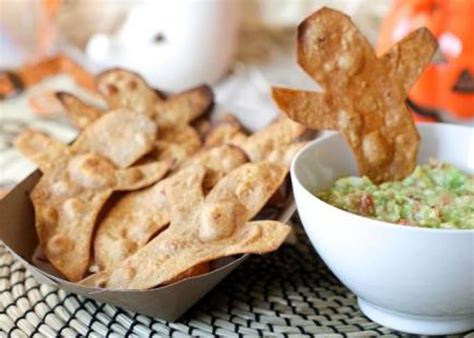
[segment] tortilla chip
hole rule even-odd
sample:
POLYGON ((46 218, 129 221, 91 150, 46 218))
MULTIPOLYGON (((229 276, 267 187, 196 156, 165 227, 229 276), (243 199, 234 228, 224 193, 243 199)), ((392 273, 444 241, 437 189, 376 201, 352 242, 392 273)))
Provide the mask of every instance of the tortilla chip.
POLYGON ((155 162, 135 166, 124 169, 118 169, 116 172, 116 177, 117 181, 116 186, 116 190, 126 191, 137 190, 155 183, 165 175, 171 167, 172 162, 164 160, 165 161, 155 162))
POLYGON ((35 163, 42 172, 47 171, 52 165, 56 158, 60 157, 66 154, 67 146, 53 138, 40 131, 28 129, 30 130, 25 130, 20 134, 19 134, 15 140, 15 147, 26 157, 35 163))
POLYGON ((212 126, 211 122, 207 116, 202 116, 191 122, 191 126, 196 130, 200 137, 201 141, 203 141, 204 143, 205 137, 210 130, 212 126))
POLYGON ((146 161, 153 160, 153 161, 162 160, 172 160, 174 163, 174 167, 178 167, 187 159, 192 155, 196 153, 201 146, 201 140, 195 129, 188 125, 173 126, 175 127, 161 128, 160 130, 158 139, 155 143, 154 148, 145 158, 146 161))
POLYGON ((230 145, 223 145, 214 147, 204 148, 194 156, 188 159, 188 160, 181 164, 181 169, 192 165, 199 164, 204 165, 207 170, 203 182, 203 189, 205 193, 209 192, 225 175, 234 169, 247 162, 248 162, 248 157, 240 148, 230 145))
POLYGON ((169 285, 177 282, 183 279, 199 276, 209 272, 211 269, 211 264, 206 261, 193 266, 187 270, 176 277, 162 284, 165 285, 169 285))
POLYGON ((369 43, 347 16, 335 10, 323 8, 306 19, 298 28, 298 62, 307 73, 325 89, 325 93, 315 93, 277 88, 273 88, 273 98, 282 111, 291 118, 312 128, 325 129, 336 129, 342 132, 356 157, 361 174, 378 183, 391 180, 399 180, 410 174, 415 167, 419 141, 419 136, 410 113, 405 106, 407 82, 411 85, 416 74, 427 65, 428 60, 434 52, 434 41, 426 30, 401 41, 393 51, 393 56, 378 59, 369 43), (418 48, 414 47, 414 40, 421 44, 418 48), (417 67, 408 66, 413 61, 417 67))
POLYGON ((61 103, 65 110, 67 115, 78 129, 84 129, 102 116, 105 113, 100 109, 84 102, 76 96, 72 94, 64 92, 57 92, 55 95, 56 97, 61 103))
POLYGON ((206 113, 212 108, 214 97, 212 90, 208 85, 202 85, 201 86, 193 88, 187 91, 176 94, 169 97, 164 101, 156 102, 154 106, 154 115, 159 126, 166 127, 183 125, 191 123, 194 120, 206 113))
POLYGON ((215 122, 210 128, 206 134, 204 138, 204 146, 215 146, 219 145, 237 143, 241 140, 246 138, 248 136, 244 133, 243 128, 237 118, 231 114, 227 114, 215 122))
POLYGON ((304 125, 310 128, 317 129, 328 129, 332 130, 337 129, 338 121, 337 107, 333 103, 333 99, 332 95, 308 91, 288 89, 289 88, 272 87, 272 97, 279 107, 288 117, 294 121, 304 121, 304 125))
POLYGON ((56 96, 54 91, 42 89, 39 88, 28 93, 28 104, 32 112, 39 117, 44 118, 56 118, 64 112, 63 106, 56 96))
POLYGON ((267 155, 266 160, 272 163, 275 163, 285 165, 289 168, 294 157, 299 150, 309 142, 303 141, 301 142, 297 142, 286 145, 276 149, 272 152, 267 155))
POLYGON ((206 197, 206 202, 211 203, 216 203, 221 200, 233 199, 245 207, 241 215, 243 219, 248 220, 254 217, 263 207, 272 195, 282 184, 288 172, 288 166, 273 164, 266 162, 257 162, 255 163, 248 163, 243 165, 232 171, 221 180, 217 184, 206 197))
POLYGON ((141 113, 137 113, 121 109, 109 112, 96 121, 80 134, 72 146, 73 151, 92 151, 111 160, 116 166, 124 168, 132 164, 145 154, 151 150, 156 139, 157 133, 157 128, 154 122, 141 113))
POLYGON ((432 58, 436 51, 437 43, 433 36, 427 28, 422 27, 408 34, 405 38, 395 45, 385 54, 381 56, 381 60, 390 73, 386 75, 390 78, 396 79, 395 83, 400 86, 400 92, 407 94, 416 81, 425 69, 427 64, 431 62, 432 58))
POLYGON ((171 208, 172 222, 169 228, 161 233, 141 249, 118 265, 115 269, 94 275, 80 282, 85 285, 124 289, 146 289, 172 280, 183 272, 201 263, 217 259, 224 256, 245 253, 263 253, 274 250, 283 243, 291 228, 279 222, 269 221, 246 222, 249 218, 254 217, 281 183, 286 175, 287 167, 261 162, 246 164, 229 173, 205 198, 201 187, 205 172, 204 167, 199 165, 191 166, 173 177, 171 183, 166 186, 166 194, 171 208))
MULTIPOLYGON (((95 260, 101 269, 110 269, 142 247, 155 235, 165 228, 170 222, 169 204, 165 194, 165 189, 172 177, 165 179, 146 189, 129 193, 119 199, 112 207, 99 224, 94 244, 95 260)), ((181 165, 180 172, 192 166, 199 165, 203 166, 207 169, 203 181, 204 191, 208 191, 225 175, 232 170, 247 162, 247 158, 240 149, 232 146, 222 146, 201 151, 194 157, 181 165)))
POLYGON ((291 228, 283 223, 275 221, 255 221, 243 224, 229 237, 216 242, 211 242, 204 245, 195 238, 191 239, 184 247, 178 247, 184 244, 172 237, 161 237, 159 244, 166 251, 176 246, 181 250, 173 251, 173 255, 167 257, 162 250, 152 251, 158 243, 146 250, 141 251, 131 257, 121 266, 111 274, 106 287, 117 289, 145 289, 165 283, 173 279, 178 271, 186 271, 198 264, 223 257, 247 253, 262 254, 276 250, 284 241, 290 232, 291 228), (160 258, 157 263, 146 266, 152 270, 141 270, 139 264, 145 259, 149 259, 160 258), (151 256, 147 256, 150 250, 151 256))
POLYGON ((127 169, 117 169, 108 159, 92 153, 75 153, 57 158, 43 175, 33 190, 31 196, 35 210, 36 220, 36 226, 40 244, 51 264, 67 278, 72 281, 80 280, 86 272, 89 264, 92 233, 97 215, 105 202, 114 190, 127 190, 141 188, 158 180, 166 173, 170 163, 151 164, 141 167, 135 167, 127 169))
POLYGON ((40 244, 49 260, 54 267, 61 272, 70 280, 76 281, 83 277, 88 268, 93 228, 98 212, 114 190, 132 190, 142 188, 155 182, 165 175, 171 165, 170 161, 166 161, 128 168, 117 168, 117 164, 133 163, 142 154, 143 149, 152 146, 156 129, 155 124, 143 114, 117 111, 105 115, 86 129, 72 146, 68 147, 52 140, 40 133, 27 134, 18 140, 19 144, 25 145, 32 144, 28 151, 34 154, 49 154, 36 156, 43 169, 43 175, 33 190, 31 195, 36 215, 36 225, 40 244), (122 147, 133 148, 123 156, 122 147))
POLYGON ((123 69, 112 69, 99 74, 96 79, 98 91, 102 94, 110 109, 117 109, 122 108, 145 114, 151 117, 155 115, 154 105, 163 100, 154 89, 150 87, 140 75, 123 69))
POLYGON ((287 148, 301 136, 305 133, 306 129, 303 125, 294 122, 286 117, 281 117, 262 130, 258 131, 244 139, 234 139, 233 143, 242 148, 253 162, 265 160, 276 163, 283 163, 287 148))
POLYGON ((147 243, 152 236, 157 233, 168 225, 170 220, 169 207, 167 200, 164 194, 164 190, 168 179, 163 179, 151 187, 138 191, 133 191, 121 197, 111 208, 97 226, 97 232, 94 241, 94 253, 95 261, 101 270, 110 269, 115 266, 147 243))

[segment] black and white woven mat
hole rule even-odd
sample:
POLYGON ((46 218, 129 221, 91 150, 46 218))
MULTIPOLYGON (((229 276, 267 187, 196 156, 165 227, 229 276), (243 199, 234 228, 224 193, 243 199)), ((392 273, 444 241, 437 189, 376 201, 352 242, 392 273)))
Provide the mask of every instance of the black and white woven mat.
MULTIPOLYGON (((408 335, 390 330, 371 321, 361 313, 356 304, 356 297, 333 276, 314 252, 301 229, 297 227, 298 245, 285 245, 277 252, 264 256, 252 257, 225 280, 175 324, 136 314, 105 304, 101 304, 50 286, 40 284, 0 245, 0 336, 28 337, 57 336, 115 337, 162 336, 180 337, 195 336, 236 336, 328 337, 404 337, 408 335)), ((466 337, 474 338, 474 333, 466 333, 466 337)))

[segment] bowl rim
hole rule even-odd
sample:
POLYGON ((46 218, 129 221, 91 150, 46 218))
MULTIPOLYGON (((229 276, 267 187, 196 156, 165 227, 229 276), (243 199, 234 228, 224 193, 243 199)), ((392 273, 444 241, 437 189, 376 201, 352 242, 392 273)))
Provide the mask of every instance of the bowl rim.
MULTIPOLYGON (((365 217, 336 207, 322 200, 315 195, 301 182, 295 169, 296 163, 300 161, 303 153, 316 144, 324 142, 326 139, 339 136, 341 133, 337 131, 331 131, 331 133, 326 134, 311 141, 303 147, 295 154, 290 167, 291 177, 293 185, 293 193, 296 195, 294 187, 297 183, 310 197, 313 203, 321 203, 324 207, 328 208, 337 213, 342 213, 347 217, 352 217, 356 220, 372 223, 373 225, 386 227, 393 229, 401 229, 398 231, 415 231, 450 234, 469 234, 474 235, 474 229, 456 229, 434 228, 415 226, 405 226, 395 223, 383 221, 368 217, 365 217)), ((432 128, 439 128, 452 127, 460 129, 470 130, 474 131, 473 127, 457 125, 448 123, 428 122, 422 122, 420 123, 416 123, 417 126, 432 128)), ((363 222, 356 222, 359 224, 363 222)))

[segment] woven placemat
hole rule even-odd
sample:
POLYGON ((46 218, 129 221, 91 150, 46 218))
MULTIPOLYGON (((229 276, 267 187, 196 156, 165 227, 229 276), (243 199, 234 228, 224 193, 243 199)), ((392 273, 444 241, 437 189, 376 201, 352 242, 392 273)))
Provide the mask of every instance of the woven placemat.
POLYGON ((298 245, 285 245, 276 252, 268 255, 251 257, 176 323, 172 323, 129 312, 107 304, 102 304, 50 286, 38 283, 33 276, 0 245, 0 335, 33 337, 38 336, 85 336, 89 337, 160 336, 182 337, 187 336, 272 336, 295 337, 313 336, 328 337, 366 337, 370 336, 397 337, 409 336, 381 326, 371 321, 361 313, 356 304, 356 297, 333 276, 311 248, 300 226, 296 226, 298 245))

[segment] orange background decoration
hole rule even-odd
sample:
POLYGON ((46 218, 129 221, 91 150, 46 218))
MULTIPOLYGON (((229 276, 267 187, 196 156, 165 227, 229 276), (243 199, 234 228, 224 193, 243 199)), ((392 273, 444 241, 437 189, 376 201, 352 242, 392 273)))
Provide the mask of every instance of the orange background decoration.
MULTIPOLYGON (((397 0, 383 22, 378 43, 378 52, 381 54, 389 49, 392 45, 414 29, 425 26, 437 37, 439 50, 432 63, 425 71, 409 93, 410 101, 418 107, 426 111, 447 113, 449 117, 461 122, 474 118, 474 36, 474 0, 397 0)), ((425 119, 418 115, 417 119, 425 119)))

